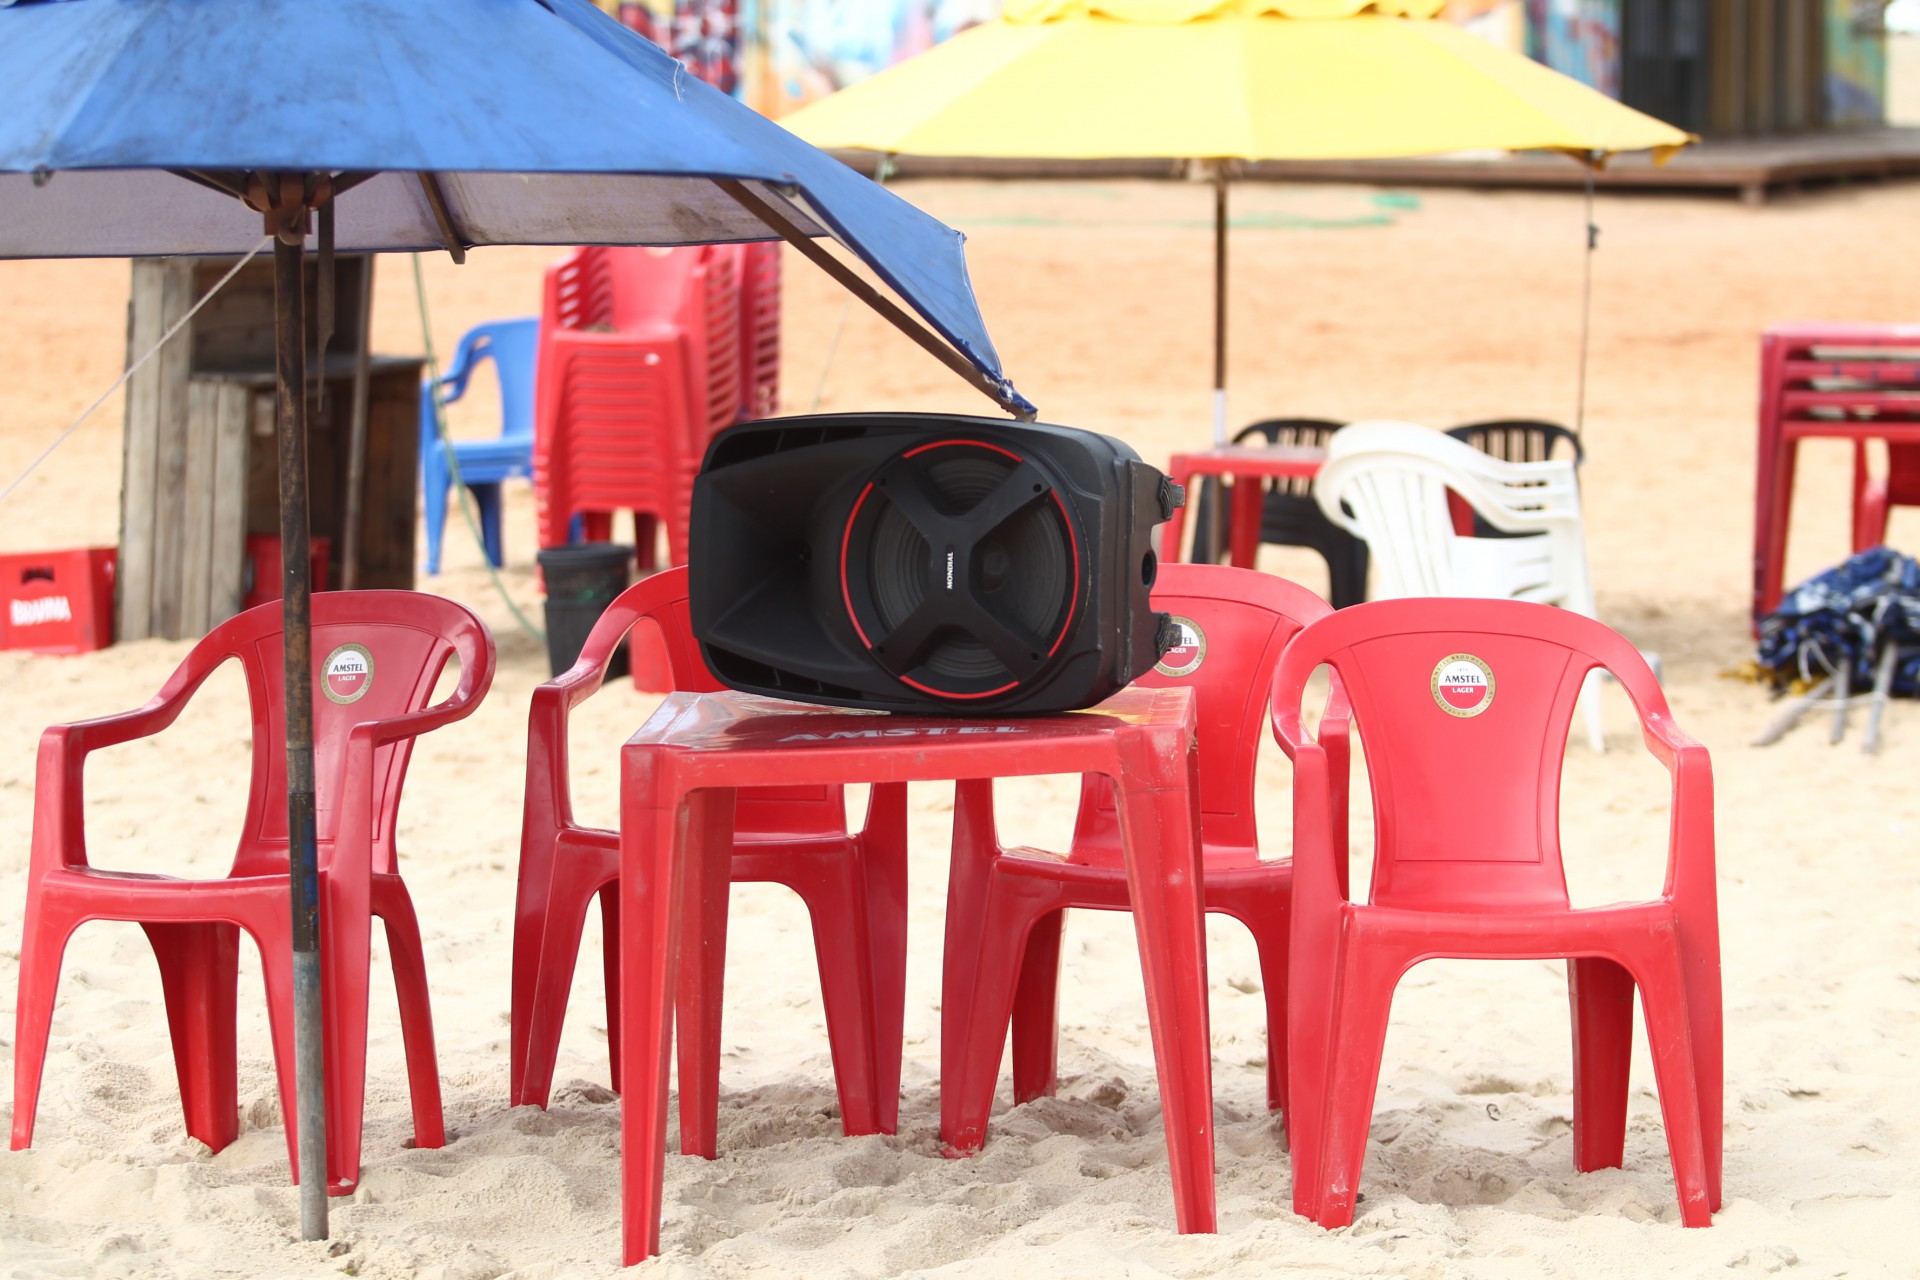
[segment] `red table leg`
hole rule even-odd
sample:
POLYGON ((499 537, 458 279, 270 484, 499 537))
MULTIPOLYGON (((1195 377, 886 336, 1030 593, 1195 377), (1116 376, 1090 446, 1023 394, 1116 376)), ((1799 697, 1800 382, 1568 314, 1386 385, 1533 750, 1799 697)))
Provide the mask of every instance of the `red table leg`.
POLYGON ((722 1002, 733 843, 733 804, 735 792, 730 789, 706 789, 689 796, 686 847, 689 852, 681 867, 683 920, 695 926, 683 932, 676 996, 679 1061, 678 1083, 682 1154, 714 1159, 717 1154, 718 1075, 722 1046, 722 1002))
POLYGON ((1266 484, 1261 476, 1236 473, 1233 478, 1229 544, 1231 565, 1240 568, 1250 569, 1255 568, 1260 539, 1266 484))
POLYGON ((1129 779, 1114 779, 1120 800, 1128 883, 1141 959, 1175 1202, 1177 1228, 1182 1233, 1211 1233, 1217 1229, 1212 1118, 1211 1057, 1199 849, 1199 784, 1196 752, 1178 734, 1132 734, 1125 750, 1129 779))
POLYGON ((621 959, 621 1154, 623 1263, 630 1266, 658 1253, 663 1192, 668 1079, 673 1009, 670 998, 677 945, 676 841, 681 827, 681 798, 674 793, 662 809, 658 794, 636 795, 631 763, 622 808, 621 932, 618 942, 621 959))

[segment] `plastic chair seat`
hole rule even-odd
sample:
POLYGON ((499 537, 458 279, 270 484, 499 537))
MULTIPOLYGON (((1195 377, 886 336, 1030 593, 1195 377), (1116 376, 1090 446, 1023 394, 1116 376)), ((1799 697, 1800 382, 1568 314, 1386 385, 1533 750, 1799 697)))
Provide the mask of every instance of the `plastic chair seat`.
POLYGON ((1401 599, 1364 605, 1309 625, 1291 643, 1273 679, 1273 728, 1294 765, 1295 833, 1292 963, 1289 975, 1289 1126, 1294 1138, 1294 1210, 1331 1229, 1352 1223, 1394 990, 1408 968, 1431 958, 1567 960, 1573 1047, 1573 1160, 1577 1170, 1620 1166, 1624 1157, 1636 989, 1644 1013, 1682 1222, 1705 1227, 1722 1200, 1724 1062, 1710 764, 1705 749, 1675 727, 1652 670, 1624 639, 1582 615, 1518 602, 1468 599, 1401 599), (1560 847, 1559 789, 1567 731, 1583 686, 1596 668, 1611 671, 1636 706, 1646 746, 1673 777, 1665 888, 1652 900, 1576 909, 1570 905, 1560 847), (1375 819, 1374 861, 1368 901, 1352 901, 1346 885, 1345 762, 1302 730, 1301 704, 1310 676, 1329 665, 1351 693, 1353 719, 1366 744, 1375 819), (1479 704, 1447 701, 1441 675, 1466 664, 1487 672, 1479 704), (1471 783, 1476 804, 1455 804, 1458 788, 1433 784, 1452 776, 1471 783))
MULTIPOLYGON (((1053 1093, 1057 1084, 1057 1015, 1063 911, 1068 908, 1131 910, 1133 903, 1110 782, 1092 776, 1084 781, 1072 846, 1066 854, 1000 846, 994 834, 992 781, 967 780, 957 784, 942 1012, 942 1128, 950 1153, 968 1154, 984 1144, 1003 1049, 1011 1036, 1015 1105, 1053 1093)), ((1239 918, 1255 934, 1269 1011, 1268 1102, 1277 1111, 1286 1101, 1286 977, 1291 864, 1258 858, 1253 802, 1259 727, 1273 672, 1287 641, 1304 622, 1328 615, 1329 605, 1293 583, 1249 569, 1173 563, 1161 565, 1151 600, 1200 632, 1197 649, 1176 650, 1136 683, 1145 687, 1191 686, 1199 702, 1202 909, 1239 918), (1165 663, 1192 661, 1183 674, 1169 674, 1165 663)))
POLYGON ((439 573, 449 490, 456 468, 461 481, 472 492, 478 507, 485 552, 495 568, 503 564, 499 482, 532 476, 534 381, 540 321, 525 318, 480 324, 463 336, 447 371, 437 382, 421 386, 421 474, 424 522, 427 541, 426 573, 439 573), (502 418, 499 437, 479 440, 441 440, 435 394, 443 405, 452 404, 465 395, 470 379, 482 363, 492 363, 498 380, 502 418))
MULTIPOLYGON (((732 882, 780 882, 801 896, 811 919, 844 1132, 853 1135, 896 1130, 905 988, 906 906, 906 800, 904 786, 875 786, 863 831, 848 832, 841 787, 749 789, 740 795, 730 872, 732 882)), ((567 721, 572 706, 599 689, 609 658, 635 626, 658 626, 674 688, 716 691, 690 634, 685 568, 671 568, 644 579, 611 602, 589 634, 572 669, 537 689, 529 713, 528 775, 515 925, 510 1030, 511 1104, 547 1105, 564 1016, 587 910, 600 897, 604 939, 619 939, 620 834, 573 822, 566 759, 567 721)), ((680 1046, 683 1095, 717 1091, 718 1055, 701 1056, 706 1037, 718 1035, 720 1009, 682 1001, 680 1046)), ((614 1086, 622 1087, 618 945, 605 947, 607 1019, 614 1086)), ((682 1120, 682 1151, 713 1157, 718 1139, 704 1109, 693 1107, 682 1120)))
MULTIPOLYGON (((1506 599, 1556 605, 1590 618, 1596 614, 1575 463, 1567 458, 1507 463, 1443 433, 1408 423, 1382 420, 1353 423, 1333 436, 1314 496, 1327 517, 1365 539, 1380 570, 1381 598, 1444 596, 1506 599), (1535 536, 1481 537, 1461 532, 1454 508, 1462 501, 1478 521, 1506 534, 1535 536)), ((1606 750, 1597 680, 1582 695, 1588 744, 1596 753, 1606 750)))
MULTIPOLYGON (((246 932, 259 947, 283 1116, 295 1116, 293 988, 279 601, 229 618, 200 641, 153 699, 140 710, 52 728, 42 735, 16 1019, 12 1147, 30 1146, 63 954, 73 929, 95 919, 140 923, 153 946, 160 969, 187 1132, 218 1152, 238 1136, 236 1013, 239 933, 246 932), (190 879, 96 867, 87 862, 81 785, 85 756, 96 749, 152 736, 167 728, 211 672, 230 659, 243 666, 254 718, 250 802, 232 870, 224 879, 190 879)), ((312 601, 316 684, 329 656, 352 644, 366 651, 372 673, 353 698, 315 700, 316 825, 322 937, 328 1189, 342 1195, 358 1184, 365 1079, 371 920, 382 919, 393 964, 417 1146, 441 1146, 444 1130, 420 930, 393 848, 394 825, 413 737, 468 716, 490 686, 493 642, 473 614, 448 600, 409 592, 379 591, 317 594, 312 601), (425 706, 443 666, 457 654, 462 666, 458 688, 440 704, 425 706)), ((289 1157, 298 1180, 296 1127, 285 1126, 289 1157)))

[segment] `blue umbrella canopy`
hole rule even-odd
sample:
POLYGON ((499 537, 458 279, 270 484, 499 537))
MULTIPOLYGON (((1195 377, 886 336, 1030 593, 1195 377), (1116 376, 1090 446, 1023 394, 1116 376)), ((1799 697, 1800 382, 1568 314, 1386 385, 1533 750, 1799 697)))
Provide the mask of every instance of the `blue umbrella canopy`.
POLYGON ((961 236, 692 76, 673 58, 579 0, 0 0, 0 258, 239 254, 274 236, 290 870, 302 1231, 310 1240, 327 1234, 314 782, 301 260, 316 210, 330 251, 447 250, 458 260, 473 245, 680 244, 785 238, 1011 412, 1034 413, 1004 377, 966 277, 961 236), (863 261, 933 329, 928 331, 813 240, 826 235, 863 261))
POLYGON ((982 377, 984 389, 1013 413, 1033 411, 1006 380, 967 279, 962 236, 693 76, 677 61, 582 0, 326 0, 0 0, 0 82, 10 87, 0 120, 0 258, 245 253, 261 237, 261 217, 241 202, 249 173, 331 174, 338 250, 463 250, 492 244, 684 244, 830 235, 865 263, 982 377))

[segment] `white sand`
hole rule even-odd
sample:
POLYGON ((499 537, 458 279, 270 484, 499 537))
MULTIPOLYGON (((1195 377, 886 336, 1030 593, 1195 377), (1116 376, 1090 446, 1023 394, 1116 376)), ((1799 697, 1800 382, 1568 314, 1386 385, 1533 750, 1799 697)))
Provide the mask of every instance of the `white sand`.
MULTIPOLYGON (((1810 724, 1765 751, 1744 745, 1772 711, 1757 690, 1718 675, 1749 652, 1745 623, 1757 330, 1785 318, 1915 320, 1920 185, 1789 198, 1766 208, 1666 197, 1603 200, 1585 487, 1602 616, 1663 657, 1676 717, 1715 753, 1727 1014, 1727 1204, 1709 1231, 1681 1230, 1643 1044, 1638 1055, 1625 1169, 1577 1176, 1571 1168, 1568 1036, 1562 967, 1554 963, 1430 963, 1401 984, 1355 1225, 1329 1234, 1291 1215, 1288 1163, 1263 1108, 1264 1016, 1250 940, 1231 923, 1210 924, 1221 1233, 1176 1236, 1131 929, 1126 917, 1080 914, 1068 928, 1061 1097, 999 1114, 982 1157, 948 1162, 937 1155, 937 998, 949 790, 915 788, 909 1006, 901 1135, 841 1138, 805 919, 785 890, 748 886, 735 894, 719 1161, 669 1156, 661 1275, 1183 1277, 1286 1274, 1480 1278, 1702 1275, 1913 1276, 1920 1209, 1920 871, 1920 710, 1896 705, 1878 759, 1810 724)), ((442 1151, 411 1151, 396 1016, 378 957, 363 1186, 334 1212, 334 1242, 300 1243, 254 961, 242 973, 242 1137, 217 1156, 183 1137, 155 967, 134 927, 84 926, 69 947, 33 1150, 0 1156, 0 1274, 11 1276, 604 1276, 618 1263, 617 1104, 608 1089, 596 924, 589 927, 551 1111, 505 1107, 509 939, 527 700, 546 659, 488 590, 471 540, 451 526, 447 574, 423 585, 471 603, 496 630, 501 672, 476 717, 421 743, 402 810, 405 866, 425 929, 451 1141, 442 1151)), ((1234 236, 1234 416, 1570 417, 1577 327, 1579 206, 1564 195, 1428 193, 1384 227, 1242 230, 1234 236)), ((907 194, 970 232, 974 275, 1008 368, 1049 419, 1120 434, 1151 460, 1205 440, 1209 315, 1205 191, 1176 185, 924 184, 907 194)), ((89 775, 91 854, 104 865, 219 874, 241 818, 249 728, 237 675, 222 673, 164 738, 105 751, 89 775)), ((0 386, 0 484, 13 476, 118 370, 124 341, 125 264, 0 264, 0 309, 12 357, 0 386)), ((138 706, 189 647, 151 640, 69 660, 0 653, 0 1079, 8 1079, 36 738, 47 723, 138 706)), ((1664 861, 1666 785, 1610 688, 1608 754, 1573 749, 1566 768, 1568 856, 1579 903, 1654 895, 1664 861)), ((113 542, 120 445, 117 401, 0 509, 0 549, 113 542)), ((825 408, 987 408, 939 366, 856 310, 825 382, 825 408)), ((544 251, 480 251, 468 267, 428 266, 440 352, 474 321, 536 310, 544 251)), ((810 408, 843 303, 831 284, 797 260, 788 271, 786 407, 810 408)), ((582 709, 575 746, 584 815, 612 824, 616 746, 652 706, 621 685, 582 709)), ((1807 448, 1790 579, 1844 553, 1844 448, 1807 448)), ((1362 188, 1258 188, 1236 191, 1235 213, 1337 220, 1375 212, 1362 188)), ((1058 846, 1070 823, 1071 783, 1054 779, 1006 789, 1011 836, 1058 846)), ((376 333, 381 350, 420 349, 409 273, 399 259, 381 266, 376 333)), ((507 586, 534 607, 530 500, 510 494, 507 586)), ((1271 849, 1287 848, 1287 769, 1269 745, 1261 823, 1271 849)), ((1325 586, 1310 554, 1268 549, 1262 565, 1325 586)), ((1899 511, 1891 541, 1920 548, 1920 513, 1899 511)))

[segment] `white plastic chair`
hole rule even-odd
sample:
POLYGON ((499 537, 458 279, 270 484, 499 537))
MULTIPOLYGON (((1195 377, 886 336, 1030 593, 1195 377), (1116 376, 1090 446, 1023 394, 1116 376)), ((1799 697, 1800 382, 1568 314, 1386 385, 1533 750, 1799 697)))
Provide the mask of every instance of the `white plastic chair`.
MULTIPOLYGON (((1330 437, 1326 461, 1314 481, 1315 498, 1328 518, 1366 541, 1378 573, 1374 598, 1449 596, 1516 599, 1559 606, 1592 618, 1595 611, 1574 462, 1562 459, 1517 464, 1494 458, 1437 431, 1406 422, 1375 420, 1352 423, 1330 437), (1447 496, 1451 489, 1487 522, 1501 532, 1541 536, 1502 538, 1460 536, 1454 532, 1447 496)), ((1590 747, 1596 752, 1605 751, 1596 677, 1590 675, 1580 697, 1590 747)))

